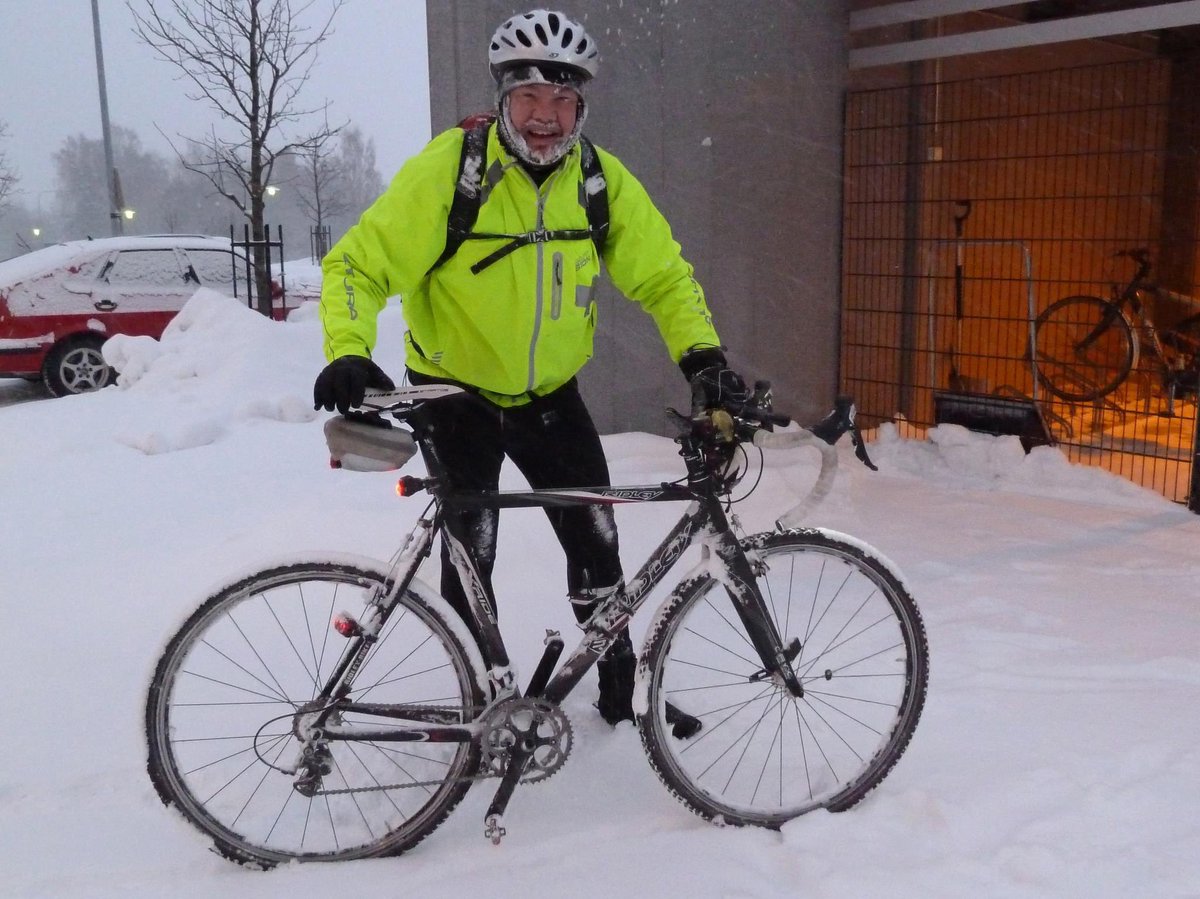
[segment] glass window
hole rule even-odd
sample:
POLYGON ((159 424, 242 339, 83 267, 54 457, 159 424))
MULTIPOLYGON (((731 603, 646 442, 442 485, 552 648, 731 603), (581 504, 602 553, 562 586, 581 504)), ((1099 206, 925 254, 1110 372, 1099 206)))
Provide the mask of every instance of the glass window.
POLYGON ((185 254, 200 284, 228 293, 233 281, 232 252, 213 249, 186 249, 185 254))
POLYGON ((101 276, 104 281, 113 286, 162 287, 175 288, 184 285, 184 273, 173 249, 125 250, 118 253, 113 263, 101 276))

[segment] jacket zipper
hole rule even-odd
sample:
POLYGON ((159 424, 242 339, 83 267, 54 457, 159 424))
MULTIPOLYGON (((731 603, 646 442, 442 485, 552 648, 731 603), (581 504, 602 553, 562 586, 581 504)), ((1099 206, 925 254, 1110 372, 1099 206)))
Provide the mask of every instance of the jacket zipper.
POLYGON ((551 311, 550 315, 551 319, 557 321, 561 315, 562 300, 564 281, 564 260, 562 252, 554 252, 552 259, 551 311))
MULTIPOLYGON (((537 346, 540 337, 541 323, 545 299, 545 244, 540 242, 535 244, 537 251, 537 264, 535 318, 530 342, 528 358, 526 392, 531 392, 536 382, 536 367, 535 363, 537 346)), ((536 229, 540 231, 544 228, 544 214, 545 204, 554 181, 561 172, 561 167, 554 170, 540 187, 522 167, 521 171, 534 187, 537 195, 536 229)))

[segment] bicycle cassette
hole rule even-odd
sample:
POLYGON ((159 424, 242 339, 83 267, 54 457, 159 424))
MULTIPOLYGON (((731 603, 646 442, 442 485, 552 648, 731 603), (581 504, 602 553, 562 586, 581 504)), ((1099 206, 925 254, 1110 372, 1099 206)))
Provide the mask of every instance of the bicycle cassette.
POLYGON ((535 783, 547 779, 559 770, 565 762, 572 748, 573 732, 568 718, 556 704, 543 699, 518 697, 493 708, 481 719, 485 728, 481 743, 482 753, 482 771, 498 777, 505 772, 516 747, 521 746, 530 751, 520 782, 535 783))

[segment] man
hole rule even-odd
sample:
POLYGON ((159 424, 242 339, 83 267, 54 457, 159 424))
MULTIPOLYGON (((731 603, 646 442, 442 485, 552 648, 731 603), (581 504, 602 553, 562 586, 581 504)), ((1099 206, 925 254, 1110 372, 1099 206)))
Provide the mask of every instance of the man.
MULTIPOLYGON (((393 382, 372 360, 377 315, 389 296, 403 295, 406 326, 406 366, 411 383, 459 383, 487 402, 446 401, 429 405, 428 436, 435 452, 460 489, 495 489, 506 454, 534 488, 609 485, 609 473, 595 426, 580 397, 575 376, 591 355, 598 311, 593 296, 601 262, 586 199, 603 189, 608 203, 607 235, 603 240, 603 261, 613 283, 652 316, 673 358, 714 403, 721 391, 746 392, 740 377, 728 369, 703 294, 666 223, 638 181, 613 155, 580 142, 587 111, 586 87, 597 71, 597 46, 581 25, 554 11, 537 10, 505 21, 492 38, 488 60, 496 83, 497 120, 487 128, 483 170, 470 172, 463 127, 444 132, 404 165, 389 187, 325 257, 321 311, 328 364, 314 383, 315 407, 343 411, 361 402, 366 387, 393 389, 393 382), (457 248, 446 246, 460 172, 481 195, 472 231, 457 248), (584 177, 583 147, 598 155, 604 181, 584 177)), ((566 555, 568 595, 580 622, 623 583, 612 508, 599 506, 546 510, 566 555)), ((634 719, 631 704, 635 656, 627 629, 598 663, 601 715, 611 723, 634 719)), ((457 526, 468 538, 478 569, 488 581, 495 561, 497 511, 466 514, 457 526)), ((443 545, 442 591, 469 623, 463 591, 443 545)))

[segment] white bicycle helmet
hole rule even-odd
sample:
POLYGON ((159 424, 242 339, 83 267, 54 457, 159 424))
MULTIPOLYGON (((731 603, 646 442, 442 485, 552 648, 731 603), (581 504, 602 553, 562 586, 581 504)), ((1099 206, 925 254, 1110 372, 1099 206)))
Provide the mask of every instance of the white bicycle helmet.
POLYGON ((538 9, 511 18, 500 25, 490 42, 489 61, 492 74, 498 83, 504 71, 512 66, 533 64, 561 67, 576 73, 585 81, 595 76, 598 68, 598 47, 581 25, 559 12, 538 9))

